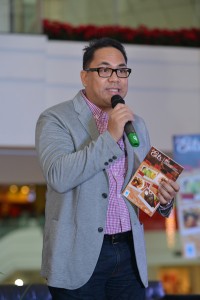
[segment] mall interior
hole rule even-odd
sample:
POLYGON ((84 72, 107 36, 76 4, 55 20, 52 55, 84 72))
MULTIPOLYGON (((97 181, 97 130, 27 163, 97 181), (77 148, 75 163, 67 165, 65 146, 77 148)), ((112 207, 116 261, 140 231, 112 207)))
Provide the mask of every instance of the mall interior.
MULTIPOLYGON (((46 184, 35 152, 35 126, 40 113, 46 108, 65 100, 70 100, 81 87, 79 76, 81 68, 82 50, 87 41, 48 40, 43 28, 43 20, 56 21, 78 27, 84 25, 129 27, 134 28, 163 29, 173 32, 184 29, 200 28, 200 1, 196 0, 77 0, 0 0, 0 96, 1 100, 0 135, 0 299, 15 299, 1 297, 1 286, 14 286, 19 289, 23 286, 46 285, 45 279, 41 277, 40 272, 45 211, 46 184)), ((152 143, 171 158, 186 165, 181 182, 183 187, 188 184, 193 187, 188 194, 195 199, 195 206, 186 211, 200 218, 200 95, 200 47, 187 47, 132 44, 128 43, 127 50, 133 72, 129 85, 129 95, 126 102, 145 119, 149 129, 152 143), (176 152, 176 141, 186 137, 186 142, 191 141, 189 150, 192 158, 197 157, 192 169, 176 152)), ((161 283, 164 295, 180 295, 200 299, 200 222, 193 225, 183 224, 182 214, 187 212, 180 209, 182 198, 181 191, 175 200, 175 205, 169 218, 165 219, 156 212, 152 217, 141 211, 140 220, 144 225, 148 267, 149 281, 161 283), (188 239, 195 248, 188 248, 188 239)), ((161 299, 153 296, 147 299, 161 299)), ((40 298, 23 298, 32 300, 40 298)))

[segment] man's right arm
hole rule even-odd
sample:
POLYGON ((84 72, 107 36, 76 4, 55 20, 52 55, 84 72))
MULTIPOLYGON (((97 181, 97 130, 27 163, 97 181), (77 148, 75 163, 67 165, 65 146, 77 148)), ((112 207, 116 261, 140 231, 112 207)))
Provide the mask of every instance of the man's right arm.
POLYGON ((86 136, 82 138, 82 141, 78 141, 80 144, 77 150, 74 141, 76 138, 77 132, 80 128, 79 127, 69 130, 59 118, 52 113, 46 112, 40 116, 36 126, 36 150, 43 173, 47 183, 55 190, 61 193, 65 192, 81 184, 104 169, 108 168, 112 158, 116 159, 124 154, 123 153, 108 131, 98 136, 96 140, 91 141, 87 134, 88 141, 87 145, 81 146, 85 142, 86 136))

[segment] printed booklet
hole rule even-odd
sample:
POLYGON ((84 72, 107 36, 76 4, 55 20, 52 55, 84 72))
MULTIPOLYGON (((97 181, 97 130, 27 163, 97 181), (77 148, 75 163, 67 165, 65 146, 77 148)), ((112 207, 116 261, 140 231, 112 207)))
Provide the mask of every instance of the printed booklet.
POLYGON ((168 179, 172 179, 175 182, 183 170, 183 167, 177 163, 161 151, 152 146, 150 150, 141 164, 122 193, 128 200, 138 206, 142 210, 150 216, 154 214, 160 204, 157 197, 158 191, 158 186, 160 182, 164 181, 168 181, 168 179))

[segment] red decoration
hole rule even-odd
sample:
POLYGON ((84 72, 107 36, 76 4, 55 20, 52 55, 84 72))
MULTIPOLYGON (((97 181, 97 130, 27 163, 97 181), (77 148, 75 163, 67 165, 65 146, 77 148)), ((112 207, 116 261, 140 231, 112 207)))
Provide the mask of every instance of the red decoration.
POLYGON ((73 26, 69 24, 57 21, 43 20, 43 33, 48 36, 49 39, 54 40, 62 40, 85 41, 91 40, 93 39, 107 36, 108 37, 114 38, 123 43, 136 44, 154 45, 173 46, 196 47, 200 47, 200 29, 195 28, 187 29, 172 30, 166 29, 149 29, 145 26, 141 26, 136 29, 130 27, 114 26, 105 26, 87 25, 73 26))

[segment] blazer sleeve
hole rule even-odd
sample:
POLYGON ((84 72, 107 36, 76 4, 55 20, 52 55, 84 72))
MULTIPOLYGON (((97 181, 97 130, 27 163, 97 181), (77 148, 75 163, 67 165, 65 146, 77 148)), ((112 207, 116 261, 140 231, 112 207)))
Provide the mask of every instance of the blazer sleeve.
POLYGON ((83 129, 80 122, 76 122, 74 126, 69 127, 67 118, 64 119, 60 117, 61 115, 52 110, 47 110, 40 116, 36 125, 35 142, 36 151, 38 156, 40 165, 47 183, 49 185, 56 191, 62 193, 66 192, 80 185, 108 167, 112 160, 122 156, 123 152, 118 145, 107 131, 99 135, 97 131, 97 140, 93 140, 87 131, 83 129))

